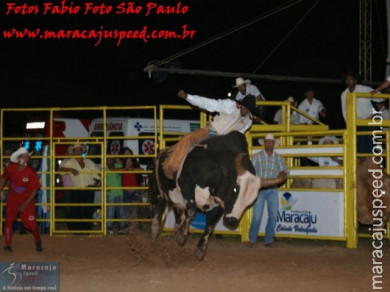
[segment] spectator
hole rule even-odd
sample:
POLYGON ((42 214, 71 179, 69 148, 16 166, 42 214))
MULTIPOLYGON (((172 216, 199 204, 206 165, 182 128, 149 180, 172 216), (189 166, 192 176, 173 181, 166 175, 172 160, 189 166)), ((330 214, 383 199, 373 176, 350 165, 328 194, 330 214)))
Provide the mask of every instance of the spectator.
MULTIPOLYGON (((346 101, 347 93, 351 93, 355 92, 362 93, 373 93, 374 89, 370 87, 358 84, 358 75, 353 72, 349 72, 346 76, 345 81, 347 88, 343 91, 341 95, 341 99, 342 111, 345 122, 347 123, 346 118, 346 101)), ((371 101, 375 101, 379 99, 357 98, 356 103, 356 119, 368 119, 372 116, 373 112, 373 105, 371 101)), ((371 135, 357 135, 357 148, 358 152, 363 153, 371 153, 373 148, 373 143, 371 135)), ((362 126, 357 127, 357 131, 370 131, 376 128, 362 126)))
MULTIPOLYGON (((249 234, 249 247, 253 247, 256 241, 262 218, 265 201, 267 203, 268 217, 265 232, 265 247, 271 247, 275 246, 275 230, 279 209, 277 186, 272 187, 261 189, 253 207, 252 219, 249 234)), ((265 149, 257 153, 253 156, 252 160, 257 176, 261 178, 275 178, 279 175, 286 177, 288 171, 284 160, 278 153, 274 152, 275 140, 273 134, 268 133, 263 141, 265 149)))
POLYGON ((197 106, 210 112, 216 112, 220 114, 213 117, 213 120, 207 126, 187 134, 177 143, 168 150, 167 157, 162 166, 165 174, 167 178, 173 179, 184 157, 195 145, 208 138, 213 136, 226 134, 235 130, 244 133, 252 126, 252 119, 251 112, 257 112, 255 97, 251 95, 247 95, 242 101, 236 102, 230 99, 218 100, 208 98, 189 94, 182 90, 178 94, 179 97, 185 99, 193 105, 197 106))
MULTIPOLYGON (((330 157, 308 157, 308 158, 322 167, 325 166, 339 166, 343 164, 343 159, 342 161, 341 157, 332 156, 330 157)), ((331 144, 339 144, 339 143, 338 139, 334 136, 325 136, 321 138, 320 138, 318 143, 321 145, 324 144, 326 145, 331 144)), ((308 137, 308 145, 312 145, 312 137, 308 137)))
MULTIPOLYGON (((79 144, 74 144, 70 150, 75 157, 75 158, 66 159, 60 166, 59 171, 68 172, 70 176, 72 185, 77 190, 71 190, 69 193, 69 202, 73 204, 92 204, 94 201, 94 190, 89 189, 87 188, 97 186, 100 182, 100 176, 96 173, 92 173, 98 171, 98 169, 93 161, 84 157, 84 153, 86 152, 86 147, 79 144)), ((79 206, 75 207, 71 206, 68 219, 93 219, 93 206, 79 206)), ((70 230, 88 230, 92 229, 92 222, 69 222, 68 226, 70 230)))
MULTIPOLYGON (((61 175, 61 177, 62 187, 67 188, 72 188, 73 186, 71 177, 69 173, 66 173, 61 175)), ((64 203, 67 204, 71 203, 71 194, 72 190, 70 189, 64 189, 64 203)), ((71 208, 70 206, 65 206, 65 213, 67 218, 70 218, 71 208)), ((68 146, 67 150, 65 154, 71 156, 73 153, 72 146, 68 146)), ((65 163, 66 159, 64 159, 60 165, 60 169, 65 163)), ((70 230, 69 226, 70 226, 74 223, 68 223, 68 227, 70 230)))
MULTIPOLYGON (((18 213, 24 226, 31 231, 34 238, 36 251, 41 252, 43 249, 38 227, 36 220, 35 197, 40 187, 39 179, 34 169, 28 165, 29 161, 28 151, 23 146, 13 153, 10 158, 11 164, 7 166, 2 176, 0 184, 0 193, 8 181, 8 195, 6 209, 6 218, 4 234, 5 236, 5 243, 4 252, 12 252, 11 244, 13 231, 12 226, 18 215, 18 213)), ((1 192, 1 200, 3 200, 3 196, 1 192)))
MULTIPOLYGON (((317 178, 311 179, 310 186, 312 188, 328 188, 333 189, 338 188, 342 188, 343 180, 338 178, 317 178)), ((308 156, 308 159, 316 163, 321 167, 335 167, 342 166, 343 162, 342 157, 331 156, 329 157, 312 157, 308 156)), ((338 139, 334 136, 325 136, 320 138, 318 144, 323 145, 328 145, 339 144, 338 139)), ((312 143, 312 137, 308 137, 308 144, 311 145, 312 143)))
MULTIPOLYGON (((122 188, 122 173, 119 172, 123 167, 122 161, 119 159, 107 158, 107 165, 106 184, 107 188, 106 199, 108 204, 123 204, 123 189, 111 189, 114 188, 122 188)), ((114 234, 114 228, 113 230, 114 222, 112 221, 115 217, 118 219, 124 219, 124 210, 123 205, 107 205, 107 232, 110 236, 114 234)), ((118 224, 119 234, 126 234, 127 230, 123 221, 119 221, 118 224)))
MULTIPOLYGON (((290 115, 290 123, 293 124, 299 124, 299 121, 300 117, 298 113, 292 109, 291 108, 290 115)), ((274 119, 274 124, 282 124, 282 109, 278 109, 275 114, 274 119)), ((291 96, 286 99, 287 102, 290 102, 290 105, 295 107, 296 105, 295 99, 291 96)))
MULTIPOLYGON (((348 72, 345 78, 345 83, 348 87, 341 93, 341 98, 342 114, 346 123, 346 99, 347 93, 359 92, 360 93, 368 93, 373 92, 373 88, 364 85, 358 84, 358 75, 353 72, 348 72)), ((356 102, 356 119, 368 119, 372 114, 372 104, 369 98, 358 98, 356 102)))
MULTIPOLYGON (((323 105, 321 101, 315 98, 315 91, 311 88, 307 88, 304 93, 305 99, 299 104, 298 109, 305 113, 309 116, 316 120, 319 120, 319 118, 325 119, 326 115, 326 110, 323 105)), ((313 124, 313 121, 307 118, 302 115, 300 115, 300 124, 313 124)))
MULTIPOLYGON (((136 189, 129 189, 130 187, 135 188, 133 187, 138 187, 140 183, 139 176, 134 173, 123 173, 123 178, 122 182, 124 189, 124 203, 138 203, 142 202, 142 196, 140 191, 136 189)), ((144 170, 137 165, 136 159, 132 158, 125 158, 124 171, 129 171, 144 170)), ((125 206, 125 218, 134 219, 138 219, 138 206, 125 206)), ((138 224, 132 224, 134 228, 138 224)), ((130 149, 127 151, 131 151, 132 155, 132 151, 130 149)), ((142 176, 141 179, 142 181, 142 176)))
MULTIPOLYGON (((235 81, 235 85, 232 87, 237 88, 238 92, 235 96, 235 100, 238 101, 242 101, 246 95, 254 95, 257 101, 265 101, 264 97, 256 85, 251 84, 251 80, 246 80, 242 77, 238 77, 235 81)), ((259 104, 258 109, 258 123, 259 121, 264 120, 265 114, 265 110, 263 106, 259 104)))
POLYGON ((373 103, 376 113, 371 116, 377 115, 379 114, 383 119, 384 120, 389 120, 389 110, 385 105, 385 100, 383 99, 376 99, 376 101, 373 100, 373 103))

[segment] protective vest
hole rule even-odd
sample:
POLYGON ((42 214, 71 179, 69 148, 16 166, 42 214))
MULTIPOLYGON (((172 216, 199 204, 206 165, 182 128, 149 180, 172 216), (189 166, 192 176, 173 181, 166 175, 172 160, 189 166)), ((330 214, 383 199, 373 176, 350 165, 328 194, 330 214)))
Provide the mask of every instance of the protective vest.
POLYGON ((210 124, 210 129, 216 132, 220 135, 226 134, 231 132, 234 131, 240 131, 244 129, 248 124, 250 121, 250 116, 249 114, 244 117, 241 116, 239 107, 238 109, 237 107, 236 109, 233 113, 229 114, 220 113, 214 117, 210 124))

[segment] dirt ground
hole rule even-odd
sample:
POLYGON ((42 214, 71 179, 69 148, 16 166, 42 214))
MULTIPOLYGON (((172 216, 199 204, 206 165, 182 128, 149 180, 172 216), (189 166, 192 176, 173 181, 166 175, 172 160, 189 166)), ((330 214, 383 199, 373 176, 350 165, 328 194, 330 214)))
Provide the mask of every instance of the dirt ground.
MULTIPOLYGON (((261 241, 253 248, 249 248, 236 237, 223 236, 221 240, 213 236, 210 241, 208 251, 203 261, 198 261, 193 254, 199 235, 191 235, 185 247, 177 246, 171 233, 160 237, 156 244, 152 245, 149 233, 133 232, 128 235, 103 236, 95 237, 79 235, 63 237, 59 236, 43 236, 44 251, 40 254, 35 251, 32 236, 15 234, 13 240, 13 253, 1 254, 1 261, 49 261, 60 262, 60 291, 108 291, 112 292, 129 291, 238 291, 287 291, 291 292, 300 291, 333 291, 372 291, 372 270, 371 242, 368 238, 360 240, 358 249, 347 249, 344 242, 278 239, 278 247, 264 247, 261 241)), ((387 239, 383 249, 386 256, 382 259, 384 269, 382 291, 390 291, 390 245, 387 239)))

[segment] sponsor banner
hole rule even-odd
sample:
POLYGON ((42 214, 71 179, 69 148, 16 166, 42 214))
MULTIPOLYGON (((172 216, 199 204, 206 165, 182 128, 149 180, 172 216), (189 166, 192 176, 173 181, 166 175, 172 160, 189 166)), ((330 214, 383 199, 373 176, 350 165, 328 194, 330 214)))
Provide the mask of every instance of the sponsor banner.
MULTIPOLYGON (((344 196, 342 192, 324 192, 302 191, 290 191, 292 192, 278 191, 279 201, 279 212, 276 227, 276 233, 281 234, 317 236, 344 237, 344 196)), ((268 215, 267 209, 265 208, 259 231, 264 233, 268 215)))
POLYGON ((56 262, 0 262, 0 291, 59 291, 59 264, 56 262))

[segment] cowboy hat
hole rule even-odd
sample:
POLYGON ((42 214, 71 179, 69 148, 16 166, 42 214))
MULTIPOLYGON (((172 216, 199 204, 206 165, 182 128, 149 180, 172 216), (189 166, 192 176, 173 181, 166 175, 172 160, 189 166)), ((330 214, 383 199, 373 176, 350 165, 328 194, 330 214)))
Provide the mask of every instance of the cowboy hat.
POLYGON ((232 86, 236 88, 244 84, 250 84, 251 82, 252 81, 248 79, 246 80, 243 79, 245 78, 239 77, 237 79, 236 77, 235 83, 237 84, 233 85, 232 86))
POLYGON ((246 95, 241 101, 237 101, 240 105, 245 107, 246 108, 254 115, 258 115, 259 113, 258 109, 256 105, 256 97, 252 95, 246 95))
POLYGON ((286 101, 294 103, 295 101, 294 97, 290 96, 286 99, 286 101))
POLYGON ((339 143, 338 139, 334 136, 325 136, 321 138, 320 138, 318 143, 321 144, 323 144, 327 141, 332 141, 334 145, 335 144, 339 144, 339 143))
POLYGON ((280 144, 280 139, 275 139, 273 134, 272 133, 268 133, 268 135, 267 133, 264 139, 258 139, 259 144, 263 146, 264 146, 265 139, 266 140, 270 140, 274 141, 276 147, 277 146, 280 144))
POLYGON ((11 154, 10 161, 14 163, 18 163, 19 161, 19 156, 23 154, 29 154, 26 148, 22 147, 19 148, 19 149, 11 154))
POLYGON ((82 150, 82 152, 86 152, 87 149, 86 146, 79 144, 75 144, 71 146, 69 146, 68 151, 72 153, 73 153, 74 149, 77 148, 81 148, 82 150))

